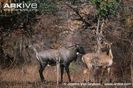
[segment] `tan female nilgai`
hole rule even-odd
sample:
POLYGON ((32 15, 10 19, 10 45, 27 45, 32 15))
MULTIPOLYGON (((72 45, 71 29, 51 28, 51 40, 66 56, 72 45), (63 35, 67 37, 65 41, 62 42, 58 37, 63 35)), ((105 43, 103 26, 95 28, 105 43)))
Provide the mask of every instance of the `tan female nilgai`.
POLYGON ((106 44, 105 43, 106 47, 105 51, 98 53, 100 54, 92 53, 88 53, 84 55, 83 54, 82 60, 86 65, 90 73, 89 76, 89 80, 94 81, 94 76, 92 79, 92 74, 93 74, 95 73, 91 73, 97 69, 95 68, 100 68, 107 69, 109 75, 110 71, 110 67, 113 63, 113 56, 111 48, 112 42, 111 44, 107 43, 106 44))

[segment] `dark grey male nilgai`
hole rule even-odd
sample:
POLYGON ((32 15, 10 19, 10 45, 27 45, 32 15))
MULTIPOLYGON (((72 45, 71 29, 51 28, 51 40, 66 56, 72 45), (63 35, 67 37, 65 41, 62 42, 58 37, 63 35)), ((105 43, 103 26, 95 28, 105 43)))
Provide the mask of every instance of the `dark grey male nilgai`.
POLYGON ((63 81, 63 77, 64 69, 64 67, 66 71, 68 76, 69 81, 71 81, 69 70, 69 66, 72 61, 76 60, 78 55, 77 54, 77 53, 84 54, 85 54, 84 49, 84 48, 78 45, 75 45, 67 47, 63 47, 56 49, 50 49, 39 52, 37 52, 37 51, 34 47, 30 45, 29 47, 33 49, 36 54, 36 58, 37 58, 40 64, 39 74, 40 74, 41 81, 44 81, 45 80, 43 75, 43 71, 47 65, 51 65, 52 66, 56 65, 57 62, 59 62, 61 71, 61 82, 63 81))

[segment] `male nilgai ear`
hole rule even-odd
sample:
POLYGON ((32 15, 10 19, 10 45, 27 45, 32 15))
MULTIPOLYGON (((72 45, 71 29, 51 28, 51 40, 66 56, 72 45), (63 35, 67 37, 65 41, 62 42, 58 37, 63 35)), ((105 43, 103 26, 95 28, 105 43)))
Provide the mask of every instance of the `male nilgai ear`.
POLYGON ((80 45, 79 44, 75 44, 75 47, 79 47, 80 45))

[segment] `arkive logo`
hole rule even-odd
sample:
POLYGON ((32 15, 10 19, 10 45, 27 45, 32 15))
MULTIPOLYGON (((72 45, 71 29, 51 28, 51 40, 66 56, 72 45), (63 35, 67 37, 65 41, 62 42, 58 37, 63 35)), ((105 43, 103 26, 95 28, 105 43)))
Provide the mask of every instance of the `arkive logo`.
POLYGON ((28 4, 24 2, 20 3, 9 3, 11 4, 5 3, 3 8, 9 8, 22 9, 26 8, 29 9, 29 8, 36 9, 37 7, 37 3, 28 3, 28 4))
POLYGON ((37 10, 38 6, 37 3, 31 3, 27 2, 29 3, 24 2, 20 2, 18 3, 15 2, 11 3, 6 3, 0 4, 3 6, 1 6, 3 10, 10 10, 11 9, 15 11, 32 11, 30 10, 34 11, 32 10, 37 10))

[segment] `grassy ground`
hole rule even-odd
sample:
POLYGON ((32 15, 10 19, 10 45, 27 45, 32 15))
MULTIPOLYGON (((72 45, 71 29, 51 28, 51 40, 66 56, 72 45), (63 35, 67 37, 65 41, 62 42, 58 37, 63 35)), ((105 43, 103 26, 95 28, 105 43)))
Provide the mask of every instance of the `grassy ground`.
POLYGON ((57 82, 49 82, 45 83, 39 82, 14 82, 16 81, 12 82, 14 81, 10 82, 6 81, 7 82, 2 81, 4 82, 0 82, 0 88, 133 88, 130 86, 102 86, 104 85, 98 86, 81 86, 83 85, 77 86, 73 86, 65 85, 61 84, 57 86, 56 83, 57 82))
MULTIPOLYGON (((17 68, 9 69, 0 70, 0 88, 45 88, 43 87, 48 88, 54 88, 58 87, 63 88, 115 88, 113 87, 115 86, 106 87, 108 86, 93 86, 95 87, 87 86, 71 86, 60 84, 62 85, 57 86, 56 83, 56 67, 47 66, 43 74, 44 74, 45 78, 47 81, 46 83, 42 83, 40 80, 39 74, 38 71, 39 66, 37 65, 26 65, 21 68, 17 68)), ((78 66, 74 64, 71 64, 70 69, 72 82, 83 82, 88 81, 88 75, 90 74, 84 74, 83 71, 85 68, 78 66)), ((68 82, 68 79, 66 74, 65 72, 64 78, 64 82, 68 82)), ((122 86, 118 86, 120 87, 115 87, 116 88, 132 88, 129 86, 126 87, 122 86)))

